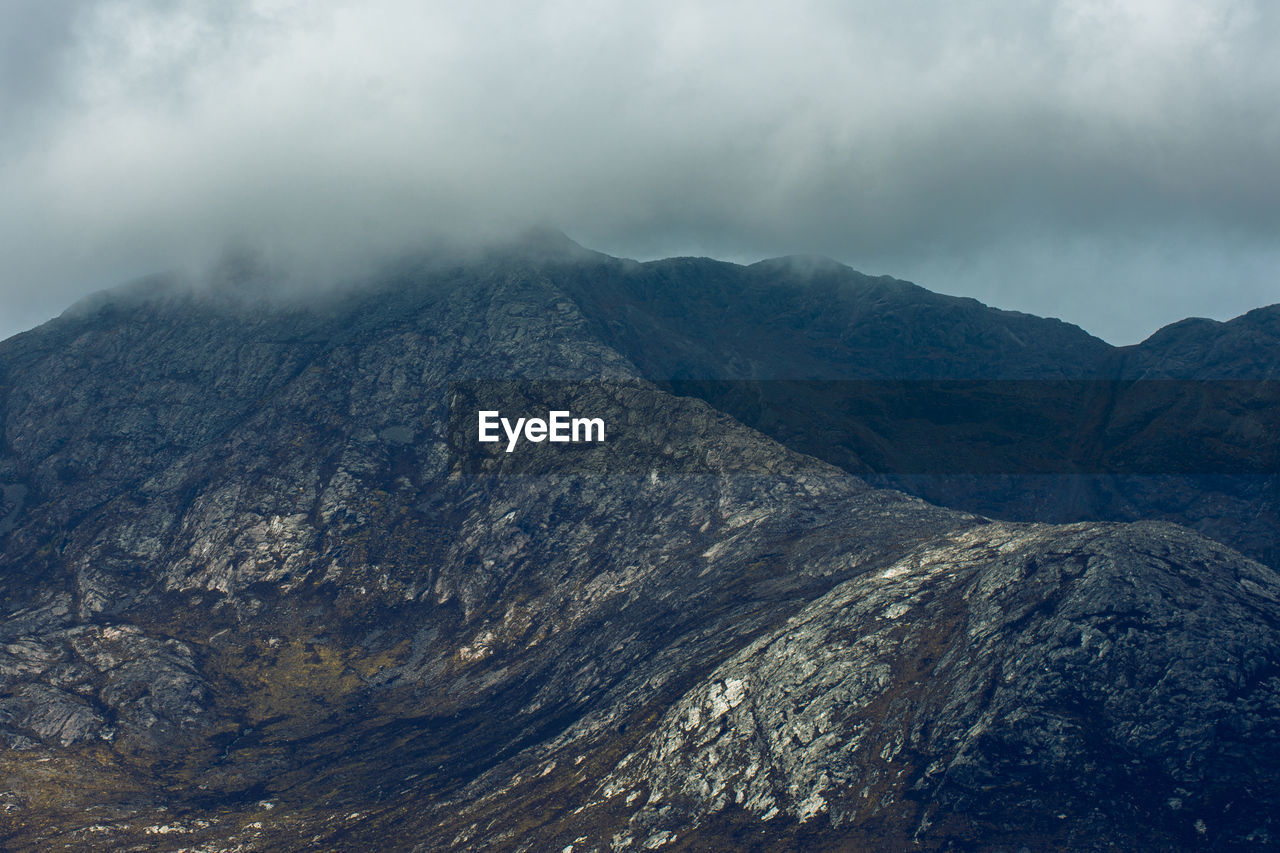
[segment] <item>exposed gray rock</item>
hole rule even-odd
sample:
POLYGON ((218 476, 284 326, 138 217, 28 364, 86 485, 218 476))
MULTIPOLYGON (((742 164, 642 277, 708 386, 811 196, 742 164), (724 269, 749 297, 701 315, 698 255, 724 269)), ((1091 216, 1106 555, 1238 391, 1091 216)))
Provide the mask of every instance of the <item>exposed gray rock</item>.
POLYGON ((845 582, 727 661, 673 706, 640 748, 623 759, 602 787, 602 795, 642 806, 629 818, 637 837, 659 829, 686 833, 732 804, 766 821, 785 814, 802 823, 823 816, 835 827, 879 820, 886 835, 930 846, 995 839, 1008 826, 1073 845, 1126 838, 1161 845, 1194 844, 1199 834, 1215 846, 1277 837, 1278 828, 1262 801, 1280 755, 1280 675, 1275 670, 1280 577, 1171 526, 1026 528, 996 523, 922 546, 885 570, 845 582))
POLYGON ((10 696, 0 698, 0 731, 12 742, 30 743, 30 738, 61 746, 125 736, 158 748, 166 748, 178 729, 199 723, 209 697, 209 689, 196 668, 191 647, 174 639, 158 640, 144 635, 137 626, 83 626, 17 637, 0 649, 0 675, 10 696))

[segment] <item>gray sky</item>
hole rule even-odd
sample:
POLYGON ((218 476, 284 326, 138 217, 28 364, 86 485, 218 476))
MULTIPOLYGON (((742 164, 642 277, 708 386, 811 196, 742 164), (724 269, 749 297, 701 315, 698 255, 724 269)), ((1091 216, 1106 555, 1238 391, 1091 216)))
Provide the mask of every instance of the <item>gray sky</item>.
POLYGON ((555 225, 588 247, 634 258, 699 253, 743 262, 786 253, 823 253, 870 274, 886 273, 1002 307, 1065 318, 1115 343, 1133 343, 1167 322, 1192 314, 1223 319, 1280 299, 1280 8, 1273 0, 919 0, 857 0, 437 3, 420 0, 74 0, 3 0, 0 11, 0 338, 42 322, 84 294, 152 271, 204 265, 228 244, 255 244, 319 277, 344 275, 373 257, 443 232, 481 233, 532 222, 555 225))

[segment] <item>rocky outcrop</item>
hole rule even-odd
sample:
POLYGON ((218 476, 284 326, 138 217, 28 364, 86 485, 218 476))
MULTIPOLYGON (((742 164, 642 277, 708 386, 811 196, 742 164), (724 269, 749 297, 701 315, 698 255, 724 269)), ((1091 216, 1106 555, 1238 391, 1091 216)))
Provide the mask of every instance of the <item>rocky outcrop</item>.
POLYGON ((885 847, 1033 843, 1032 847, 1090 847, 1104 839, 1129 847, 1221 846, 1249 839, 1261 846, 1278 838, 1263 791, 1279 770, 1280 732, 1271 710, 1280 706, 1280 676, 1274 666, 1277 636, 1263 627, 1280 617, 1276 574, 1168 526, 1052 528, 995 524, 922 546, 884 570, 843 583, 721 665, 668 711, 641 748, 622 760, 604 785, 603 796, 629 798, 638 806, 628 823, 635 838, 694 834, 708 817, 734 807, 763 820, 828 821, 832 830, 872 826, 885 847))
MULTIPOLYGON (((0 651, 0 674, 9 695, 0 700, 0 734, 12 749, 33 748, 36 742, 67 747, 79 743, 145 737, 168 744, 181 730, 198 727, 209 696, 209 688, 196 669, 192 647, 172 639, 161 640, 143 635, 136 626, 81 625, 47 633, 26 632, 10 638, 0 651)), ((24 614, 18 612, 12 620, 19 623, 24 614)))

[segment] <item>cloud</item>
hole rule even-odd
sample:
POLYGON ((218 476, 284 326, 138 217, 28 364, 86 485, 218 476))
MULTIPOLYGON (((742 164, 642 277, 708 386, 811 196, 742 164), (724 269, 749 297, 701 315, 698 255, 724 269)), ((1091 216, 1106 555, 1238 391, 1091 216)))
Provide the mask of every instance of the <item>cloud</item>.
POLYGON ((24 3, 5 7, 1 98, 12 116, 0 143, 0 336, 51 315, 80 293, 161 268, 204 263, 228 243, 255 243, 339 276, 375 256, 443 231, 476 232, 535 221, 555 224, 592 247, 642 258, 689 251, 747 260, 784 252, 821 252, 871 272, 913 277, 930 288, 1067 318, 1118 340, 1135 339, 1184 313, 1238 312, 1275 298, 1274 233, 1280 233, 1279 9, 1265 0, 976 0, 903 6, 881 0, 764 2, 428 3, 407 0, 24 3))

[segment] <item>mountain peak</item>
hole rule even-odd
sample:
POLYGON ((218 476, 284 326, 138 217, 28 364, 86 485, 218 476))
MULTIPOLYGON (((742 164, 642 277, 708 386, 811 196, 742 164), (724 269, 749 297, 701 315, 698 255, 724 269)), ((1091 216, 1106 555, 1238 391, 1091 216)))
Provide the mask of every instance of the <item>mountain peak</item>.
POLYGON ((783 270, 798 274, 811 274, 817 272, 828 272, 849 271, 850 267, 825 255, 813 254, 793 254, 764 259, 749 266, 758 270, 783 270))
POLYGON ((540 260, 567 259, 576 259, 599 255, 575 241, 560 229, 547 225, 538 225, 524 229, 512 240, 502 248, 540 260))

